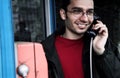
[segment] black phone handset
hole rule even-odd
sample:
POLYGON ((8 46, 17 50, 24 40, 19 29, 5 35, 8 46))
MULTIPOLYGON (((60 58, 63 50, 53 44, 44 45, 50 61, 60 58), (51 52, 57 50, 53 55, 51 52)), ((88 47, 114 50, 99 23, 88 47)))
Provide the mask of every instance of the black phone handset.
POLYGON ((92 61, 92 52, 93 48, 92 50, 93 44, 93 38, 98 34, 99 28, 98 30, 94 30, 91 28, 92 26, 93 25, 97 23, 97 20, 101 20, 100 17, 95 15, 94 18, 93 22, 90 27, 87 32, 87 36, 88 34, 91 38, 90 45, 90 78, 93 78, 93 72, 92 68, 93 70, 92 66, 93 68, 92 61))
POLYGON ((91 29, 92 25, 97 23, 97 20, 100 20, 100 17, 95 15, 94 14, 94 18, 93 22, 87 32, 88 35, 92 37, 95 37, 98 33, 99 29, 97 30, 95 30, 91 29))

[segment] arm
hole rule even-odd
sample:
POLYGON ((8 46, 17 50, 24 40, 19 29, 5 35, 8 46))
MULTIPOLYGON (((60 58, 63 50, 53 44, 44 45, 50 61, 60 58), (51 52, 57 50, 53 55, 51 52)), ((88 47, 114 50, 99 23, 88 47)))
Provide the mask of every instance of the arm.
POLYGON ((106 46, 105 45, 105 50, 103 54, 101 55, 95 55, 95 63, 97 67, 97 70, 98 68, 101 74, 102 74, 107 78, 120 78, 120 53, 118 51, 117 47, 115 46, 114 45, 110 40, 108 40, 106 46))
POLYGON ((101 78, 120 78, 120 53, 119 53, 117 48, 108 38, 108 30, 105 24, 104 25, 101 21, 97 21, 97 25, 96 23, 93 27, 94 31, 95 30, 99 29, 100 27, 100 29, 97 35, 93 41, 93 48, 94 52, 96 55, 95 54, 95 58, 94 61, 95 59, 95 64, 100 74, 100 76, 103 75, 103 77, 101 78))

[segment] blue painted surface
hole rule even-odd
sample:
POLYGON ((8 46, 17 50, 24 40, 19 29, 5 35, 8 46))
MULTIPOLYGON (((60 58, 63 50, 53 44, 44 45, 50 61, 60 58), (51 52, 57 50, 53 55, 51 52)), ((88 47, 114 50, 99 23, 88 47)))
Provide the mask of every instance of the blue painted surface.
POLYGON ((54 32, 56 28, 56 11, 55 0, 50 0, 50 19, 51 27, 51 31, 54 32))
MULTIPOLYGON (((0 21, 0 78, 2 78, 2 52, 1 49, 2 51, 1 46, 1 31, 2 21, 0 21)), ((2 9, 1 5, 1 2, 3 1, 0 0, 0 12, 2 11, 1 7, 2 9)), ((1 19, 2 15, 0 15, 0 20, 3 20, 1 19)))
MULTIPOLYGON (((2 13, 0 16, 0 78, 2 78, 2 47, 1 40, 1 36, 2 32, 1 34, 2 22, 2 13)), ((2 12, 2 5, 1 7, 2 0, 0 0, 0 12, 2 12)))
MULTIPOLYGON (((2 67, 1 56, 2 56, 1 53, 1 41, 0 43, 0 78, 2 78, 2 67)), ((0 35, 0 37, 1 37, 1 36, 0 35)))
POLYGON ((0 0, 0 78, 14 78, 16 77, 15 70, 15 62, 14 47, 14 38, 13 40, 14 36, 13 33, 12 18, 12 11, 11 0, 0 0))

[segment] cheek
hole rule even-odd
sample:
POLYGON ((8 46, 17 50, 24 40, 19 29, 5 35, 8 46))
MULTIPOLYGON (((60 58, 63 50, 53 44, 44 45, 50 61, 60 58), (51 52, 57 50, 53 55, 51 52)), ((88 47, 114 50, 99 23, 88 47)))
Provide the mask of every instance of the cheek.
POLYGON ((66 17, 67 24, 71 25, 75 24, 73 23, 79 18, 74 17, 73 15, 67 14, 66 17))
POLYGON ((65 22, 66 28, 68 30, 75 30, 76 28, 74 25, 73 21, 69 19, 68 18, 65 22))
POLYGON ((90 19, 89 22, 88 26, 92 26, 90 25, 92 24, 94 20, 92 19, 90 19))
POLYGON ((89 20, 91 24, 94 20, 94 17, 93 17, 90 19, 89 20))
POLYGON ((72 20, 66 19, 65 21, 65 25, 69 27, 73 26, 72 25, 72 20))
POLYGON ((67 25, 69 25, 73 27, 73 26, 75 23, 75 22, 77 19, 73 17, 69 17, 68 19, 67 17, 66 23, 67 21, 67 25))

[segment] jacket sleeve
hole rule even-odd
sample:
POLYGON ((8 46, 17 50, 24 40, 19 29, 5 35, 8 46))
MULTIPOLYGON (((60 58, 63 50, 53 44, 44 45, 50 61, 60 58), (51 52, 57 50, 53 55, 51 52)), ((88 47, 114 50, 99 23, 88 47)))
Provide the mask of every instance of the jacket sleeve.
POLYGON ((95 61, 95 66, 96 64, 98 71, 99 69, 99 73, 102 73, 100 74, 105 76, 105 78, 120 78, 120 54, 117 47, 109 40, 108 39, 106 46, 105 45, 105 50, 104 54, 99 56, 97 55, 96 54, 94 59, 95 61))

